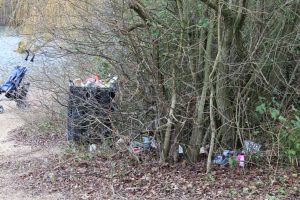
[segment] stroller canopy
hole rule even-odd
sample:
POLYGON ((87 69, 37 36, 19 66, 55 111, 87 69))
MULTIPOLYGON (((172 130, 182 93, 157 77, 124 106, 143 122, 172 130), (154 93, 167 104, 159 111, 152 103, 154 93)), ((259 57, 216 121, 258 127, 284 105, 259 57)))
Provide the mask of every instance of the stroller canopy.
POLYGON ((5 92, 10 92, 16 90, 19 86, 27 70, 26 67, 16 66, 9 77, 4 84, 0 86, 0 93, 5 92))

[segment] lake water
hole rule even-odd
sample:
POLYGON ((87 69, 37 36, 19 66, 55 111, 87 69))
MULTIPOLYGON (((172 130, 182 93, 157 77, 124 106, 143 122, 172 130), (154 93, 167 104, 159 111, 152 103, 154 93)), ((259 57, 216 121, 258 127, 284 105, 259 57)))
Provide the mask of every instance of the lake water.
POLYGON ((0 26, 0 83, 1 85, 11 72, 14 67, 18 65, 27 67, 28 71, 26 75, 27 78, 32 77, 37 77, 41 71, 48 71, 52 74, 58 75, 58 69, 56 68, 60 68, 64 63, 65 59, 53 57, 53 55, 49 52, 54 52, 49 49, 46 49, 48 53, 42 52, 37 52, 35 58, 34 63, 25 61, 26 54, 20 54, 15 51, 17 49, 18 43, 23 39, 17 35, 11 30, 4 26, 0 26), (55 73, 51 72, 55 70, 55 73))
POLYGON ((7 28, 3 26, 0 26, 0 78, 2 79, 8 75, 15 65, 22 65, 24 62, 24 55, 20 54, 16 52, 15 51, 17 47, 18 43, 21 39, 20 37, 8 35, 7 28))

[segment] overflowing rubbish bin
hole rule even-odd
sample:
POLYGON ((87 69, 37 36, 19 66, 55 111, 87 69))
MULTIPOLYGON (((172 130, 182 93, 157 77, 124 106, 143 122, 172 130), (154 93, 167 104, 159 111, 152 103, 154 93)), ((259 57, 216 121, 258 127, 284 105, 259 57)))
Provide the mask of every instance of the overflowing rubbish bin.
POLYGON ((115 96, 115 89, 111 87, 104 88, 100 87, 90 87, 70 85, 69 90, 70 88, 68 107, 68 132, 67 136, 68 141, 80 142, 85 143, 93 143, 100 142, 104 138, 110 135, 112 125, 111 122, 111 112, 113 112, 113 105, 112 101, 115 96))

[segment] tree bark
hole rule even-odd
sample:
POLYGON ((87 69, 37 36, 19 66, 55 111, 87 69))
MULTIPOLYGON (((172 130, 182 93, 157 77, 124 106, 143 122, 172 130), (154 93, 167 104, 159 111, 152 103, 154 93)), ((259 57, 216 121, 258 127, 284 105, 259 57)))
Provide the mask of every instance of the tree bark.
POLYGON ((212 41, 214 28, 214 24, 212 19, 209 26, 209 29, 208 36, 207 40, 205 56, 204 75, 203 83, 202 92, 198 92, 197 100, 196 115, 196 122, 194 125, 189 145, 190 150, 189 153, 189 158, 191 162, 195 162, 198 160, 199 156, 199 152, 201 145, 203 136, 204 116, 204 112, 205 104, 207 97, 207 92, 209 88, 209 81, 210 67, 211 61, 212 41))
POLYGON ((172 91, 171 100, 171 104, 168 116, 166 127, 167 127, 166 130, 164 138, 164 142, 163 144, 162 151, 161 155, 160 160, 161 163, 165 163, 167 160, 169 155, 170 147, 170 143, 172 131, 173 121, 174 116, 174 112, 176 104, 177 99, 176 96, 176 65, 175 62, 172 68, 172 91))
POLYGON ((214 83, 214 79, 215 73, 218 73, 217 70, 221 57, 222 48, 221 37, 221 6, 219 2, 218 9, 217 31, 218 33, 218 52, 213 65, 212 71, 209 76, 210 90, 210 121, 211 135, 209 151, 208 156, 207 164, 207 168, 206 172, 209 173, 211 170, 212 157, 214 149, 215 143, 216 131, 216 127, 214 111, 214 107, 213 100, 215 93, 214 86, 213 81, 214 83))

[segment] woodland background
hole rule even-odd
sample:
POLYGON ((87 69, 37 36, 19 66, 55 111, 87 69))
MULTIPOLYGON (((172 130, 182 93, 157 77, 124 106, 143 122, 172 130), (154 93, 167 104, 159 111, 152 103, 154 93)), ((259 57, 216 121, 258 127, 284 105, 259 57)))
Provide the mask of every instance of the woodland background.
MULTIPOLYGON (((255 162, 266 162, 271 165, 285 165, 299 167, 300 145, 299 79, 300 37, 300 27, 299 23, 300 5, 298 0, 259 0, 255 1, 237 0, 93 0, 86 1, 64 0, 51 0, 5 1, 1 0, 1 21, 13 27, 26 38, 27 46, 33 51, 52 54, 58 57, 67 57, 68 65, 63 67, 55 66, 61 73, 51 73, 50 69, 44 73, 47 84, 41 88, 41 82, 35 77, 31 78, 40 88, 51 92, 50 98, 56 102, 65 102, 67 98, 67 79, 76 77, 81 74, 98 73, 104 78, 113 73, 119 77, 118 84, 119 91, 116 102, 118 108, 111 118, 114 122, 113 137, 131 137, 132 133, 149 132, 155 133, 160 144, 159 163, 178 162, 178 144, 184 147, 186 161, 196 163, 199 159, 199 148, 208 146, 207 172, 211 171, 211 160, 214 153, 226 149, 242 149, 244 140, 251 140, 263 145, 261 158, 255 162)), ((46 109, 54 124, 65 124, 64 107, 57 105, 46 109)))

